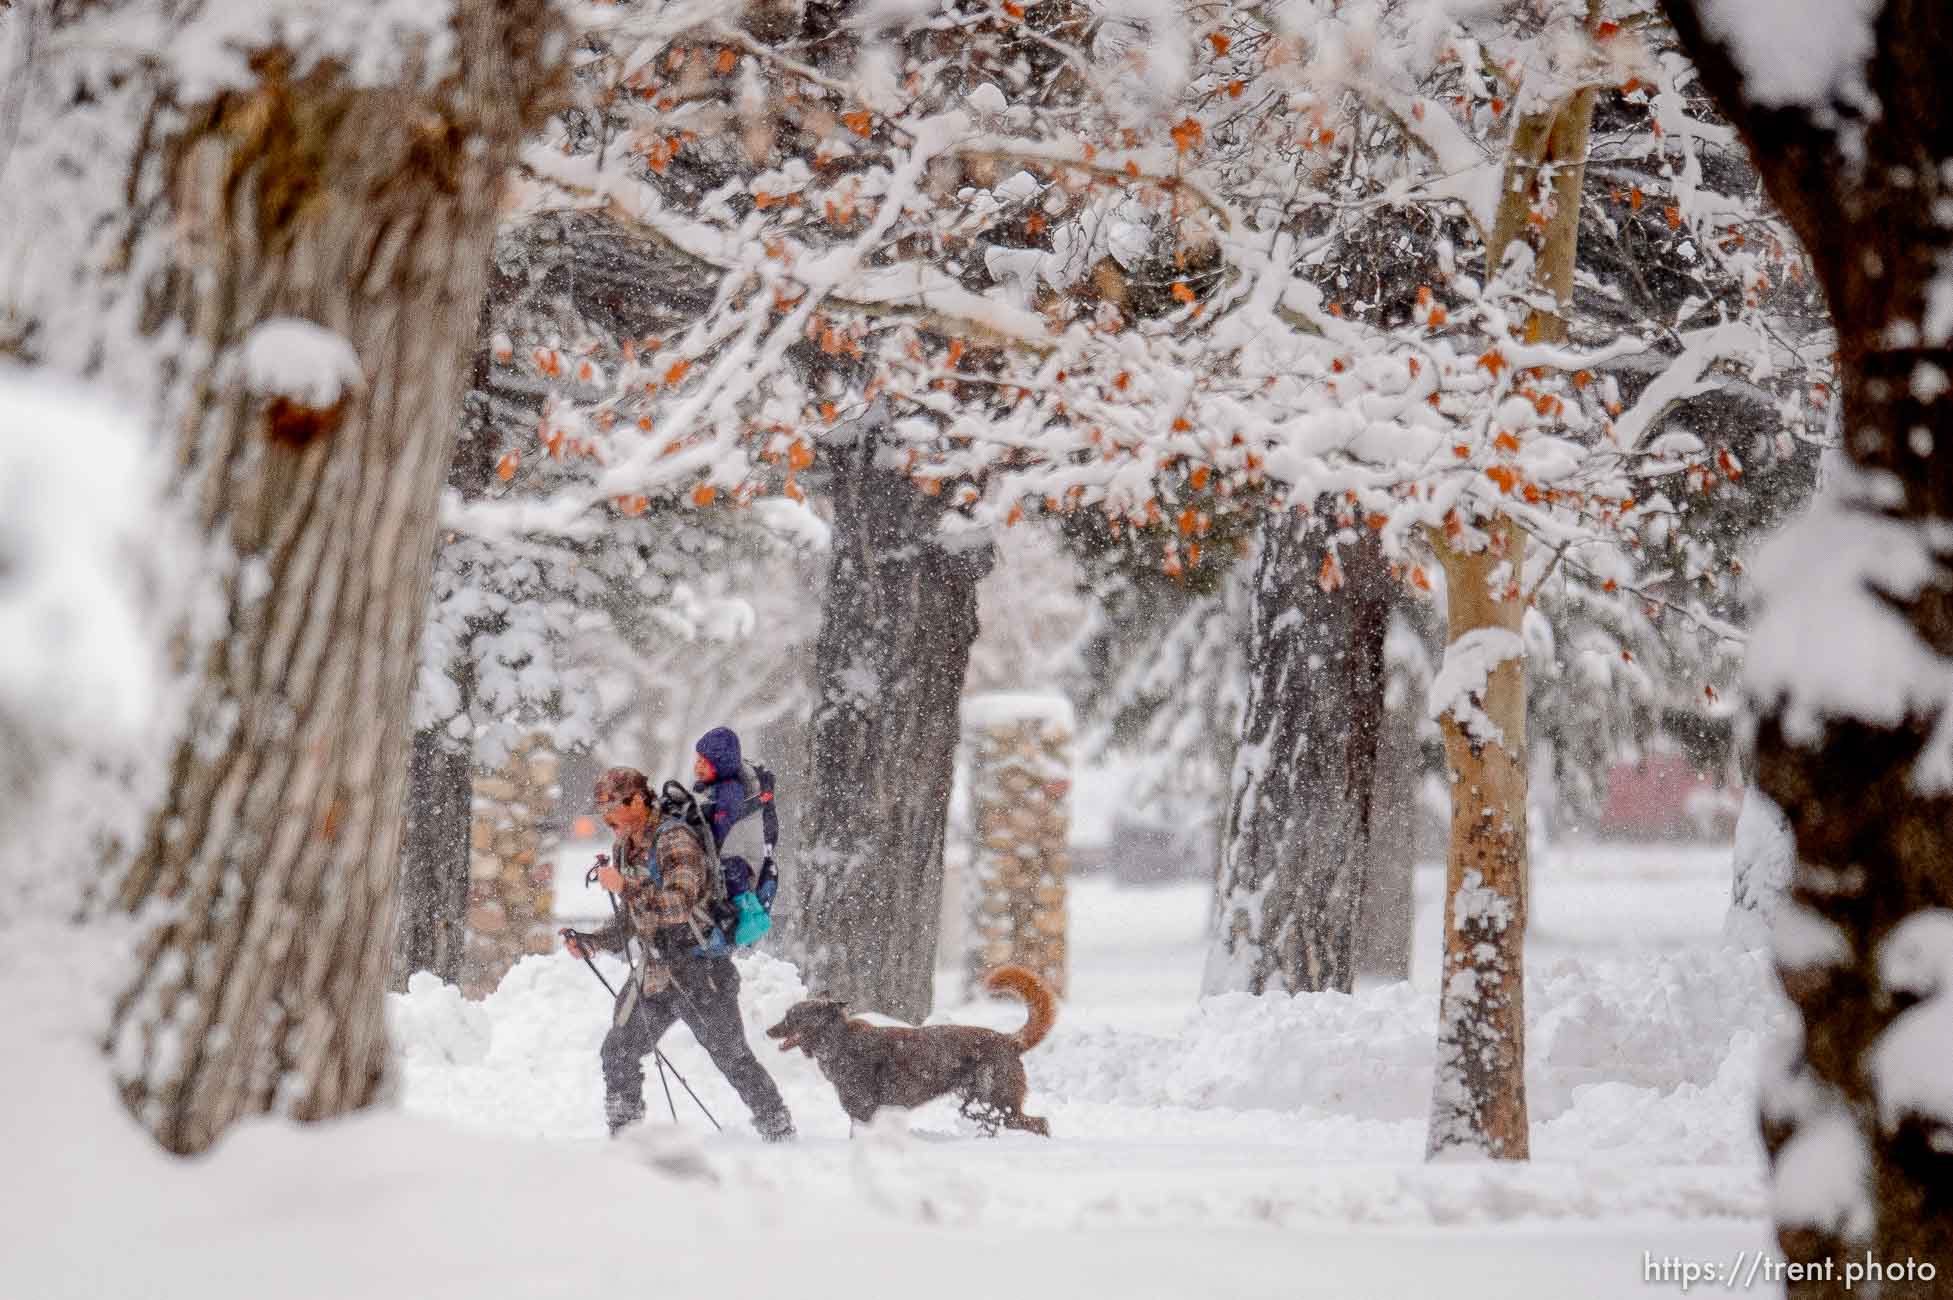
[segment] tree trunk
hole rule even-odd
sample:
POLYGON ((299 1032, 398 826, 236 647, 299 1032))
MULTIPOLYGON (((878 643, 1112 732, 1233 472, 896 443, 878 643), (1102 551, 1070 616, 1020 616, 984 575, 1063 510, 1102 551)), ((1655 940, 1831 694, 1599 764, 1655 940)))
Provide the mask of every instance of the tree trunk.
MULTIPOLYGON (((1506 1160, 1529 1156, 1529 1125, 1525 1084, 1523 956, 1528 876, 1527 720, 1523 644, 1518 637, 1526 604, 1515 587, 1524 570, 1525 533, 1501 515, 1480 525, 1490 541, 1478 551, 1466 551, 1442 534, 1434 543, 1447 577, 1449 644, 1432 705, 1442 722, 1452 793, 1436 1069, 1427 1153, 1471 1151, 1506 1160)), ((1494 282, 1511 246, 1523 239, 1533 248, 1529 289, 1550 294, 1554 308, 1533 307, 1523 328, 1525 342, 1565 342, 1574 287, 1580 211, 1596 88, 1576 85, 1518 120, 1504 169, 1495 225, 1486 253, 1488 281, 1494 282)), ((1586 20, 1590 33, 1601 23, 1601 0, 1589 0, 1586 20)))
POLYGON ((425 969, 447 984, 457 984, 461 978, 469 881, 470 829, 473 776, 470 752, 456 749, 441 731, 415 733, 410 754, 401 859, 399 910, 392 987, 403 991, 412 975, 425 969))
POLYGON ((1360 907, 1371 862, 1376 761, 1384 720, 1384 647, 1394 586, 1375 535, 1365 529, 1337 545, 1334 512, 1326 508, 1313 516, 1281 514, 1265 522, 1250 614, 1248 695, 1234 768, 1215 927, 1203 984, 1204 991, 1350 991, 1354 985, 1360 907))
POLYGON ((1419 753, 1416 721, 1407 706, 1386 709, 1381 720, 1371 818, 1371 859, 1359 912, 1356 963, 1357 976, 1390 981, 1405 981, 1411 978, 1414 923, 1414 871, 1418 815, 1419 753))
POLYGON ((1452 791, 1436 1075, 1428 1143, 1430 1155, 1463 1149, 1505 1159, 1525 1159, 1530 1147, 1524 1079, 1523 944, 1526 924, 1527 814, 1526 718, 1523 649, 1518 635, 1525 604, 1493 589, 1493 573, 1509 562, 1513 573, 1522 570, 1525 535, 1503 518, 1489 526, 1491 543, 1476 553, 1439 545, 1446 576, 1449 644, 1431 704, 1439 713, 1452 791))
POLYGON ((959 700, 977 625, 976 586, 991 564, 988 545, 949 546, 937 528, 945 513, 943 498, 920 492, 866 426, 853 445, 831 449, 834 535, 826 601, 816 654, 810 764, 813 780, 803 822, 804 849, 789 877, 797 902, 784 919, 782 947, 798 964, 808 988, 847 999, 857 1008, 919 1022, 931 1009, 943 879, 942 858, 959 727, 959 700))
POLYGON ((172 760, 170 790, 122 875, 119 900, 146 929, 107 1042, 129 1108, 171 1151, 203 1151, 238 1117, 268 1110, 311 1121, 365 1105, 380 1090, 388 1064, 382 997, 389 974, 409 691, 431 572, 435 519, 481 296, 500 183, 535 115, 556 35, 552 8, 541 0, 458 0, 452 75, 425 78, 409 59, 399 84, 357 84, 333 61, 292 77, 295 62, 275 51, 253 57, 257 82, 176 114, 159 106, 145 155, 133 160, 139 183, 160 174, 159 211, 129 218, 132 231, 175 230, 151 291, 157 321, 174 321, 188 342, 176 387, 188 409, 170 412, 200 527, 226 551, 217 641, 197 666, 188 732, 172 760), (361 377, 324 406, 236 361, 268 319, 292 316, 339 335, 319 355, 349 346, 361 377))
MULTIPOLYGON (((1770 194, 1806 245, 1837 325, 1845 450, 1855 466, 1807 519, 1793 523, 1759 572, 1761 607, 1747 675, 1758 712, 1756 784, 1786 815, 1796 841, 1790 893, 1777 924, 1797 941, 1778 944, 1778 975, 1802 1022, 1794 1055, 1763 1077, 1763 1134, 1772 1158, 1779 1239, 1786 1256, 1935 1266, 1938 1277, 1886 1277, 1881 1297, 1944 1295, 1953 1259, 1953 1111, 1945 1102, 1946 1045, 1953 1016, 1953 943, 1943 935, 1953 899, 1953 810, 1940 731, 1947 727, 1944 681, 1953 640, 1953 591, 1944 566, 1944 521, 1953 515, 1953 403, 1944 396, 1953 363, 1945 268, 1953 256, 1953 11, 1941 0, 1889 0, 1839 25, 1839 37, 1868 36, 1867 58, 1836 57, 1830 86, 1802 88, 1785 76, 1754 84, 1727 42, 1749 32, 1744 21, 1705 26, 1697 0, 1668 0, 1667 9, 1709 92, 1745 137, 1770 194)), ((1790 1286, 1793 1297, 1848 1295, 1844 1271, 1790 1286)))
MULTIPOLYGON (((414 972, 430 970, 445 983, 458 984, 463 971, 470 872, 474 737, 470 728, 458 739, 448 731, 450 719, 444 719, 414 734, 408 770, 400 864, 400 893, 391 987, 403 991, 414 972)), ((478 317, 466 391, 457 417, 458 435, 450 460, 446 485, 468 501, 479 500, 494 480, 493 469, 499 450, 489 418, 493 358, 490 340, 495 330, 498 278, 491 275, 478 317)), ((475 682, 473 663, 460 651, 451 662, 421 669, 448 673, 459 690, 459 718, 468 719, 475 682)), ((436 542, 437 570, 441 551, 456 539, 452 532, 436 542)), ((432 603, 427 618, 437 617, 432 603)))

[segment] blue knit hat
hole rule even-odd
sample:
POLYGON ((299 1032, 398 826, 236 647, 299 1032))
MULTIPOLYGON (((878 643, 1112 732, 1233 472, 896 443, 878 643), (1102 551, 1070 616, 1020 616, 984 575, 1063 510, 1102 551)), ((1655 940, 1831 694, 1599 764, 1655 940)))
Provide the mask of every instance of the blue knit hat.
POLYGON ((696 752, 705 757, 712 765, 718 778, 723 779, 734 777, 738 774, 743 762, 741 744, 738 736, 731 728, 720 726, 706 732, 698 741, 695 747, 696 752))

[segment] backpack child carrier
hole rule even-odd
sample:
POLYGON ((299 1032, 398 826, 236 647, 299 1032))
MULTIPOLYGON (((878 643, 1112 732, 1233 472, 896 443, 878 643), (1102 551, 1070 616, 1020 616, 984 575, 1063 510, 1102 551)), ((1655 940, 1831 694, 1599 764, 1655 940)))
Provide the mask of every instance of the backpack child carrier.
POLYGON ((723 852, 704 807, 680 782, 666 780, 661 789, 659 803, 663 816, 678 820, 699 843, 706 859, 706 889, 691 922, 701 953, 717 955, 756 944, 771 928, 770 912, 779 885, 775 857, 778 833, 777 811, 773 800, 774 778, 763 766, 747 764, 740 770, 745 798, 732 812, 735 825, 758 813, 762 835, 761 866, 756 873, 744 854, 723 852))

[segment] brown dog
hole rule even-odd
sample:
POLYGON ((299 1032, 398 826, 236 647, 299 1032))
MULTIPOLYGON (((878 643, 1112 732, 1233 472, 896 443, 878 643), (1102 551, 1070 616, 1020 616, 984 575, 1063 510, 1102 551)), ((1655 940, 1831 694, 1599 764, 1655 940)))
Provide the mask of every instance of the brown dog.
POLYGON ((836 1088, 843 1110, 857 1123, 867 1123, 882 1106, 915 1107, 953 1091, 963 1099, 962 1112, 994 1134, 999 1126, 1050 1136, 1047 1121, 1022 1112, 1028 1084, 1020 1055, 1042 1041, 1055 1023, 1055 998, 1035 973, 1021 966, 1003 966, 990 974, 984 984, 992 992, 1010 991, 1026 1002, 1028 1022, 1014 1036, 975 1026, 879 1027, 847 1017, 842 1001, 810 998, 795 1005, 768 1033, 786 1051, 799 1047, 836 1088))

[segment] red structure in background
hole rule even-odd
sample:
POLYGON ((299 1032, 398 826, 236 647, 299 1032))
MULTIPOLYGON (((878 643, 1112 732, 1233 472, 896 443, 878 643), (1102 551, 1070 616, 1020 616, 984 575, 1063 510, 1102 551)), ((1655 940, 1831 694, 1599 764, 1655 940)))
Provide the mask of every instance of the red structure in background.
POLYGON ((1639 763, 1615 765, 1609 772, 1606 798, 1594 828, 1602 836, 1642 839, 1659 838, 1731 838, 1741 803, 1741 790, 1723 784, 1717 777, 1696 770, 1682 753, 1648 753, 1639 763))

